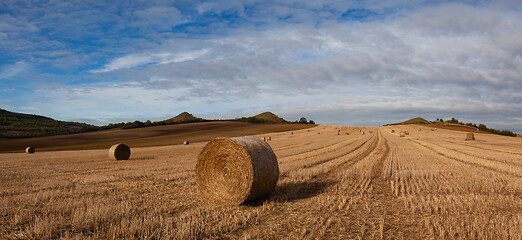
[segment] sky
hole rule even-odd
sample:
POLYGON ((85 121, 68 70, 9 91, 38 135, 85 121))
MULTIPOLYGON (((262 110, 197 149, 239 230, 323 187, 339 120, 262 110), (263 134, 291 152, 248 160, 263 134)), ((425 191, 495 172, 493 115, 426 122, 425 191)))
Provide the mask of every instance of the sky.
POLYGON ((212 119, 235 118, 270 111, 288 120, 297 120, 302 116, 322 124, 371 126, 397 122, 416 117, 423 117, 429 120, 456 118, 464 122, 483 123, 490 127, 522 133, 522 1, 435 1, 407 0, 385 1, 319 1, 313 0, 253 1, 226 0, 220 1, 129 1, 49 0, 45 1, 1 0, 0 5, 0 108, 11 111, 42 115, 65 121, 80 121, 98 125, 124 121, 164 120, 186 110, 196 116, 212 119))

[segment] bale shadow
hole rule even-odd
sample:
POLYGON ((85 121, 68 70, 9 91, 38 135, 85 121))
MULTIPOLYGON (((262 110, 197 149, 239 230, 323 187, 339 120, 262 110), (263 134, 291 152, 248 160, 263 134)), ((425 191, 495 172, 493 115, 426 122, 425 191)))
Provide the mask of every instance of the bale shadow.
POLYGON ((281 184, 278 184, 275 190, 269 197, 249 202, 244 205, 251 206, 259 206, 263 204, 263 202, 268 201, 280 202, 280 203, 297 201, 298 200, 310 198, 316 196, 320 194, 327 188, 339 182, 337 181, 314 181, 310 182, 289 182, 281 184))

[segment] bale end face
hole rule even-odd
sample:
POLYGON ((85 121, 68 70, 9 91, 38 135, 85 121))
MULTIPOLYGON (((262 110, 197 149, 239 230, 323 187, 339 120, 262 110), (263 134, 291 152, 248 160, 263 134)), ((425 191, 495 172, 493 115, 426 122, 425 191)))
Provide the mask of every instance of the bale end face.
POLYGON ((28 146, 25 150, 25 151, 27 154, 31 154, 35 153, 35 148, 31 146, 28 146))
POLYGON ((197 187, 204 198, 213 203, 238 205, 246 202, 264 197, 268 195, 275 189, 279 176, 279 170, 276 156, 268 144, 260 139, 249 137, 241 137, 237 138, 217 138, 209 142, 203 149, 199 155, 195 170, 197 187))
POLYGON ((124 144, 114 144, 109 150, 109 158, 113 159, 114 160, 127 160, 130 158, 131 152, 131 148, 124 144))
POLYGON ((189 145, 189 141, 185 141, 184 140, 183 145, 189 145))
POLYGON ((464 140, 468 141, 475 140, 474 134, 472 133, 467 133, 466 135, 466 139, 464 140))

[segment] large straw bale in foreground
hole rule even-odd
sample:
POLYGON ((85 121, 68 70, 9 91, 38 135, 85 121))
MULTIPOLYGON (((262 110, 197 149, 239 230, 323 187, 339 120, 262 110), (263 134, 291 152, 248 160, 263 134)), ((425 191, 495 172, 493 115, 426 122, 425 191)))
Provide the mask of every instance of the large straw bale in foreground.
POLYGON ((130 157, 131 152, 130 147, 124 144, 114 144, 109 150, 109 158, 113 159, 114 160, 128 160, 130 157))
POLYGON ((26 153, 31 154, 35 153, 35 148, 31 146, 28 146, 25 150, 26 153))
POLYGON ((471 140, 475 140, 474 134, 472 133, 467 133, 466 135, 466 139, 464 140, 468 141, 471 140))
POLYGON ((274 189, 277 183, 279 176, 279 171, 277 159, 269 145, 260 139, 251 137, 240 137, 236 138, 217 138, 211 141, 204 147, 199 156, 196 166, 196 182, 199 190, 206 199, 212 202, 230 204, 239 204, 264 197, 270 194, 274 189))

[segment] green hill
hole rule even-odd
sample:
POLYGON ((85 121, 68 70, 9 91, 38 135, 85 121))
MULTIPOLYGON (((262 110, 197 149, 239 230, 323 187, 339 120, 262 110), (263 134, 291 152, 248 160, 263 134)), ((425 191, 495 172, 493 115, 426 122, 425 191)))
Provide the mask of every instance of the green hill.
POLYGON ((246 122, 253 123, 265 123, 274 124, 287 123, 289 122, 284 119, 279 117, 271 112, 264 112, 251 117, 244 117, 236 119, 236 121, 246 122))
POLYGON ((184 113, 181 113, 175 117, 163 121, 163 122, 168 123, 186 123, 197 122, 206 121, 206 120, 201 118, 195 117, 191 114, 187 112, 182 112, 184 113))
POLYGON ((55 120, 47 117, 37 115, 29 114, 16 113, 1 109, 0 110, 0 137, 7 138, 34 137, 56 135, 76 133, 88 131, 97 127, 85 123, 69 122, 55 120))

